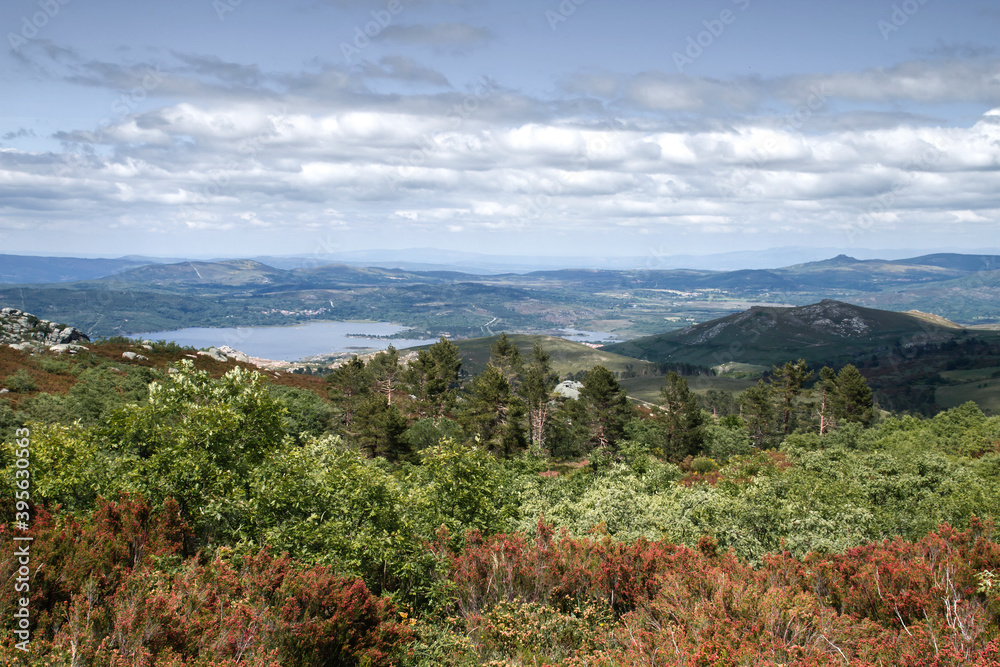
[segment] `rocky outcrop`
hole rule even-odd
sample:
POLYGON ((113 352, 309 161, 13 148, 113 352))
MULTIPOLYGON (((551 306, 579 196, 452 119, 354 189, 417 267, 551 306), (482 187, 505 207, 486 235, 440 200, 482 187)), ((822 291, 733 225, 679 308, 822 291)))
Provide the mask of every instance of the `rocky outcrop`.
POLYGON ((207 350, 199 350, 196 355, 205 356, 219 362, 225 363, 229 360, 226 355, 213 346, 207 350))
POLYGON ((41 319, 23 311, 13 308, 1 308, 0 313, 0 344, 6 344, 19 349, 26 349, 35 347, 44 348, 50 348, 54 346, 73 345, 83 342, 89 342, 89 337, 80 330, 70 326, 55 323, 41 319))

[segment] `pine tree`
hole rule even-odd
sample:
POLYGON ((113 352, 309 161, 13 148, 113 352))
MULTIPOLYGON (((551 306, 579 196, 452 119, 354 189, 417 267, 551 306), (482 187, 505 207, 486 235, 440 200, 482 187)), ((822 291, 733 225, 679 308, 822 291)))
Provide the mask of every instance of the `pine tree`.
POLYGON ((523 359, 519 348, 509 340, 505 332, 503 331, 491 347, 491 358, 490 362, 498 368, 507 380, 511 387, 516 391, 523 368, 523 359))
POLYGON ((459 354, 458 346, 442 337, 438 342, 419 352, 417 358, 411 362, 404 376, 410 388, 411 393, 417 397, 422 415, 442 416, 452 403, 462 363, 459 354))
POLYGON ((590 432, 590 445, 605 449, 614 450, 619 440, 623 437, 625 424, 635 411, 628 400, 625 391, 607 368, 597 365, 584 378, 579 399, 585 408, 590 432))
POLYGON ((808 370, 808 365, 803 358, 795 362, 786 362, 782 367, 774 366, 770 384, 781 405, 782 429, 783 434, 788 435, 795 426, 793 417, 794 401, 802 392, 804 384, 812 378, 814 373, 808 370))
POLYGON ((681 460, 687 456, 699 453, 704 443, 705 427, 702 413, 695 395, 690 391, 687 381, 674 371, 670 371, 667 375, 660 393, 660 411, 656 413, 656 419, 665 435, 664 453, 673 460, 681 460))
POLYGON ((468 388, 469 393, 462 417, 468 429, 480 443, 491 451, 499 451, 507 458, 516 450, 524 447, 525 439, 522 424, 524 409, 520 399, 514 395, 508 382, 499 368, 490 362, 484 372, 473 379, 468 388))
POLYGON ((371 390, 372 383, 371 376, 366 367, 365 362, 355 355, 352 359, 338 366, 327 378, 330 398, 341 411, 343 424, 349 434, 351 431, 354 414, 365 397, 371 390))
POLYGON ((841 423, 854 422, 869 426, 874 418, 873 393, 865 379, 854 365, 848 364, 835 373, 832 369, 825 367, 820 371, 820 435, 824 434, 841 423))
POLYGON ((845 422, 855 422, 869 427, 874 417, 873 394, 865 379, 854 365, 848 364, 837 373, 836 380, 836 391, 834 395, 834 415, 837 420, 845 422))
POLYGON ((529 436, 532 446, 540 449, 544 446, 546 425, 551 409, 551 402, 550 395, 558 382, 558 378, 552 371, 550 355, 544 350, 540 343, 536 341, 533 346, 532 352, 524 371, 524 376, 519 391, 520 395, 526 406, 527 410, 529 436))
POLYGON ((407 423, 396 407, 389 404, 385 396, 379 393, 370 393, 358 407, 354 420, 357 427, 357 440, 361 448, 367 450, 372 457, 382 456, 393 462, 410 454, 410 448, 404 440, 403 435, 407 428, 407 423))
POLYGON ((822 436, 829 431, 834 425, 833 406, 835 393, 837 389, 836 384, 836 373, 831 368, 824 366, 820 371, 817 386, 820 393, 820 401, 818 409, 820 422, 819 425, 819 432, 822 436))
POLYGON ((746 427, 755 446, 762 448, 770 445, 778 426, 778 416, 775 409, 773 391, 762 379, 757 385, 746 389, 739 397, 740 407, 740 416, 746 427))
POLYGON ((392 395, 393 387, 398 385, 404 370, 399 361, 399 352, 391 345, 384 351, 380 352, 373 357, 368 365, 377 391, 385 395, 388 403, 392 405, 392 395))

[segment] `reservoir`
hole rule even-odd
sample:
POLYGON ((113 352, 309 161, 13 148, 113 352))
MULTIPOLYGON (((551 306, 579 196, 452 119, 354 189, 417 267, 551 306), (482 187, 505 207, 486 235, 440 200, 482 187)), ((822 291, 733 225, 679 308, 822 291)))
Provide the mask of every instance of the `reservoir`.
POLYGON ((184 346, 199 348, 217 347, 226 345, 253 357, 285 361, 297 361, 311 356, 336 354, 346 352, 387 348, 390 344, 399 349, 433 343, 438 340, 365 338, 365 336, 388 336, 404 331, 408 328, 390 323, 358 322, 312 322, 300 325, 227 328, 214 328, 196 327, 131 335, 130 338, 172 341, 184 346))

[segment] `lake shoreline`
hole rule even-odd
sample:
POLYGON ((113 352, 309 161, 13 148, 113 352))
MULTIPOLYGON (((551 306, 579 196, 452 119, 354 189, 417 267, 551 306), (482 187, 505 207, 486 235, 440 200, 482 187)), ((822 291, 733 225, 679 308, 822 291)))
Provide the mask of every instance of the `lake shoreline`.
POLYGON ((393 345, 400 349, 433 343, 438 339, 397 338, 398 334, 407 332, 411 328, 390 322, 324 320, 292 325, 268 325, 257 327, 195 327, 128 335, 133 339, 167 340, 182 345, 202 349, 228 347, 258 359, 294 363, 309 363, 311 359, 374 352, 393 345), (359 345, 361 339, 372 344, 359 345))

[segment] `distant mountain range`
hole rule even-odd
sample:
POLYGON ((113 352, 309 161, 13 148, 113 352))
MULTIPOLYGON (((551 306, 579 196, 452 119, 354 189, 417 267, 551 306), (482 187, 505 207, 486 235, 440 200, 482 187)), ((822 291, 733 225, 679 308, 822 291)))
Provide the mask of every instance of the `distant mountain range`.
MULTIPOLYGON (((658 272, 685 269, 706 272, 777 270, 781 267, 793 272, 806 265, 826 265, 826 268, 868 265, 909 263, 948 270, 975 271, 996 257, 992 255, 947 254, 914 256, 914 251, 895 251, 852 249, 832 259, 825 259, 841 250, 791 247, 757 251, 745 251, 704 255, 664 255, 657 251, 645 256, 617 257, 504 256, 435 249, 375 250, 296 256, 260 256, 245 258, 279 270, 313 269, 334 264, 402 270, 416 273, 451 272, 473 275, 485 275, 575 269, 589 269, 610 271, 639 270, 658 272)), ((187 262, 198 266, 231 262, 233 258, 203 260, 133 256, 114 258, 77 258, 0 254, 0 284, 31 284, 73 282, 110 276, 147 265, 167 265, 187 262)))
POLYGON ((158 259, 146 257, 132 256, 110 259, 96 258, 52 257, 0 254, 0 284, 60 283, 95 279, 119 273, 131 269, 151 264, 181 261, 174 259, 158 259))
POLYGON ((385 320, 412 327, 417 337, 474 337, 502 331, 552 335, 567 327, 616 335, 623 339, 670 331, 742 310, 752 305, 799 306, 829 299, 882 310, 932 312, 965 325, 1000 323, 1000 256, 939 254, 892 259, 860 259, 843 254, 821 260, 768 269, 748 268, 726 271, 699 269, 559 269, 488 274, 314 263, 287 269, 253 259, 148 263, 144 257, 96 260, 4 256, 2 266, 5 279, 21 281, 0 286, 0 306, 15 307, 55 321, 74 321, 92 335, 130 334, 195 326, 286 325, 318 320, 385 320), (57 282, 27 282, 39 278, 58 277, 57 282))

